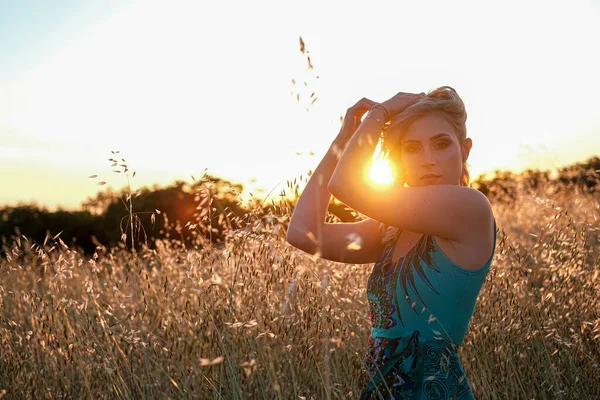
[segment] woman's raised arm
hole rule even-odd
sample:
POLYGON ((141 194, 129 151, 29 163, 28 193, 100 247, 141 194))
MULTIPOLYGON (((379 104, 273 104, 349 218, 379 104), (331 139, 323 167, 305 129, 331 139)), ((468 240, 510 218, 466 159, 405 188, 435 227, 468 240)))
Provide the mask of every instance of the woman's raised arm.
POLYGON ((347 110, 340 132, 311 176, 296 205, 289 224, 286 239, 292 245, 310 254, 318 253, 321 257, 337 261, 353 263, 368 262, 373 258, 378 249, 373 249, 369 239, 375 242, 380 240, 380 236, 375 234, 378 230, 378 223, 372 220, 351 224, 326 224, 325 221, 328 205, 331 199, 331 194, 328 189, 328 184, 346 144, 360 124, 362 116, 376 103, 368 99, 364 98, 347 110), (352 233, 359 235, 362 245, 354 245, 347 248, 346 237, 352 233), (366 252, 370 254, 360 254, 366 252))

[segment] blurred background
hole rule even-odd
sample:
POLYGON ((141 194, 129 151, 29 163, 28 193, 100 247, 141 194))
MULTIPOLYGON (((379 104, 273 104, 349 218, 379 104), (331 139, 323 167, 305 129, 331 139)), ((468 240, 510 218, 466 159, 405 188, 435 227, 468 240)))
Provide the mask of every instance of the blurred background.
POLYGON ((600 152, 600 116, 597 112, 600 62, 595 50, 600 36, 600 3, 589 1, 412 2, 404 1, 343 2, 207 1, 60 1, 0 1, 0 51, 3 56, 0 71, 0 207, 29 206, 48 210, 103 212, 116 193, 144 193, 171 186, 190 193, 202 176, 214 177, 246 206, 252 198, 271 201, 301 190, 308 172, 315 168, 340 128, 340 116, 362 96, 381 102, 399 91, 422 92, 445 84, 456 88, 469 110, 468 131, 475 144, 469 158, 472 180, 490 181, 495 176, 506 181, 526 172, 538 179, 571 180, 592 191, 596 185, 597 156, 600 152))

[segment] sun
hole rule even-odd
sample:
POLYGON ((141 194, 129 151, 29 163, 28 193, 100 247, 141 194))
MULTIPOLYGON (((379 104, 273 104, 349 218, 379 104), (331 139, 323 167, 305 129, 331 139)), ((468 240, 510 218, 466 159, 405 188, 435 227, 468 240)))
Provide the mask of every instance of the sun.
POLYGON ((392 172, 390 164, 381 151, 381 141, 377 147, 374 153, 372 163, 369 172, 369 178, 374 182, 380 185, 388 185, 393 183, 393 179, 392 172))
POLYGON ((378 159, 373 161, 370 169, 369 176, 372 181, 378 184, 384 185, 391 184, 393 180, 389 163, 385 160, 381 159, 378 159))

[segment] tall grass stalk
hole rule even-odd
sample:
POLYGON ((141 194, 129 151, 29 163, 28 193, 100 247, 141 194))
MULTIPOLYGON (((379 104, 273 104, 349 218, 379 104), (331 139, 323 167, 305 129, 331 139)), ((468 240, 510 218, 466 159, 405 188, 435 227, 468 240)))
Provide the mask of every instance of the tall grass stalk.
MULTIPOLYGON (((0 260, 0 390, 9 398, 79 398, 324 399, 357 398, 362 362, 370 332, 365 287, 372 266, 328 262, 298 251, 286 243, 283 225, 289 213, 280 209, 269 221, 256 218, 245 232, 230 232, 225 246, 189 250, 179 241, 157 241, 154 249, 143 246, 132 251, 122 246, 109 249, 99 247, 91 258, 66 245, 58 236, 40 245, 17 235, 3 245, 7 258, 0 260)), ((460 354, 477 399, 600 399, 600 248, 599 231, 600 204, 597 198, 573 192, 546 198, 536 194, 522 194, 514 204, 493 203, 499 231, 493 265, 479 297, 477 308, 460 354)))

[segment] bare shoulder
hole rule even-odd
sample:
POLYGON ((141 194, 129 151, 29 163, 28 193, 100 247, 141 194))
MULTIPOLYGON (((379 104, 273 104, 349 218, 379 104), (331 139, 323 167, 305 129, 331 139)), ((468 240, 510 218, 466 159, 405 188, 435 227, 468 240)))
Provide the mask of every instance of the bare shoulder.
POLYGON ((486 216, 474 221, 462 237, 456 238, 435 237, 436 242, 445 255, 456 264, 465 269, 470 270, 475 270, 484 266, 489 260, 494 251, 496 226, 494 216, 490 207, 489 212, 486 216))
MULTIPOLYGON (((338 199, 349 206, 373 219, 398 228, 403 231, 416 232, 460 241, 471 234, 473 230, 485 229, 480 223, 492 215, 491 203, 484 194, 473 188, 455 185, 431 185, 422 187, 394 188, 384 189, 369 193, 365 191, 358 193, 352 193, 342 198, 332 192, 338 199)), ((341 197, 346 193, 342 192, 341 197)))

